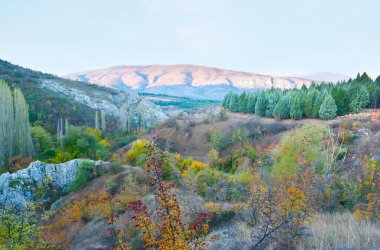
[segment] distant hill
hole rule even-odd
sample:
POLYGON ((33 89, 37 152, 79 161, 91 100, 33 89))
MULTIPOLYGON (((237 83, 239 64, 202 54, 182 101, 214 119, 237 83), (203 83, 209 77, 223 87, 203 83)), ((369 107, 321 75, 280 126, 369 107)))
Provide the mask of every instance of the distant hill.
POLYGON ((273 87, 285 89, 292 88, 299 88, 304 84, 308 87, 312 82, 312 80, 299 77, 277 77, 266 75, 228 70, 202 66, 194 65, 151 65, 147 66, 119 66, 103 69, 76 73, 64 76, 65 78, 97 84, 125 91, 157 93, 178 96, 183 96, 200 99, 222 99, 228 91, 241 92, 245 90, 264 89, 273 87))
POLYGON ((342 81, 346 81, 350 79, 350 77, 342 74, 337 73, 325 72, 315 72, 305 75, 298 75, 298 77, 300 77, 312 80, 312 81, 325 82, 331 82, 336 83, 342 81))
MULTIPOLYGON (((109 88, 92 84, 60 78, 53 75, 31 70, 0 60, 0 78, 6 81, 13 87, 17 87, 21 88, 29 105, 31 122, 39 120, 48 124, 55 125, 60 118, 68 118, 71 123, 76 124, 86 124, 93 127, 95 110, 104 110, 109 121, 115 124, 119 114, 119 107, 126 102, 130 108, 130 112, 136 112, 136 107, 143 99, 135 94, 127 93, 109 88)), ((158 106, 146 101, 148 114, 146 114, 149 120, 153 112, 155 120, 161 120, 167 117, 158 106)))

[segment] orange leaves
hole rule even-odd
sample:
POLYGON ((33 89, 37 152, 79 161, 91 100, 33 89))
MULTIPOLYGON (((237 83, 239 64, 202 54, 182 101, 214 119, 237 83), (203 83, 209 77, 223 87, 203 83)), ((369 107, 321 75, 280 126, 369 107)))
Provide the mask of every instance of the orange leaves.
MULTIPOLYGON (((142 231, 144 243, 147 249, 187 249, 191 246, 203 246, 202 237, 208 232, 208 214, 204 213, 198 213, 194 214, 195 218, 194 222, 187 226, 182 220, 182 210, 176 196, 173 191, 174 184, 165 182, 162 177, 163 171, 163 167, 165 163, 163 158, 164 152, 158 150, 154 144, 147 145, 148 153, 148 158, 145 164, 145 168, 150 175, 149 182, 149 186, 154 187, 156 191, 154 195, 157 206, 155 212, 158 217, 157 221, 152 219, 148 213, 147 207, 139 200, 129 203, 128 208, 134 212, 133 218, 138 228, 142 231)), ((199 168, 199 164, 194 164, 193 169, 199 168)))
POLYGON ((364 171, 361 177, 358 178, 359 183, 361 191, 365 196, 365 202, 362 203, 356 206, 356 209, 354 215, 356 219, 365 220, 369 220, 372 222, 376 222, 380 220, 380 163, 374 160, 366 161, 363 167, 364 171))

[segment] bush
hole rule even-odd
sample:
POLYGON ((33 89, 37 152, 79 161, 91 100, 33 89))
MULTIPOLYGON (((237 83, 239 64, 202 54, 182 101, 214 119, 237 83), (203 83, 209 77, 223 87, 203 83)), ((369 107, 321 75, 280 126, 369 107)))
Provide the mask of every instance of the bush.
POLYGON ((93 161, 85 160, 80 163, 77 169, 77 174, 75 180, 69 184, 69 190, 71 191, 75 191, 80 189, 86 186, 90 180, 92 180, 96 175, 96 173, 94 173, 94 163, 93 161))
POLYGON ((133 142, 130 150, 128 150, 126 154, 127 162, 132 165, 135 166, 143 167, 146 159, 146 156, 148 152, 148 150, 146 146, 149 144, 149 141, 145 139, 141 139, 134 142, 133 142))

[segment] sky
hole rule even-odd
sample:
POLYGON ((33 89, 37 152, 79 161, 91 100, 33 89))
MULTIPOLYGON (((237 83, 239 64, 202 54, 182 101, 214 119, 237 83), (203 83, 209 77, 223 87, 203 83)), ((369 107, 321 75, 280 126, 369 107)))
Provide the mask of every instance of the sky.
POLYGON ((120 65, 183 64, 195 64, 278 76, 306 74, 317 71, 331 72, 354 76, 359 72, 367 72, 375 79, 380 73, 380 1, 376 0, 0 0, 0 58, 25 67, 59 75, 120 65))

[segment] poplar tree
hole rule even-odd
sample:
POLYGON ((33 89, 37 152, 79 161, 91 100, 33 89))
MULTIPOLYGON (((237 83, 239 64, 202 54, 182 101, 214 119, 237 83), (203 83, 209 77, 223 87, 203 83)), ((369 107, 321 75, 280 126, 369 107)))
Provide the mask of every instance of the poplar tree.
POLYGON ((14 117, 13 100, 12 93, 7 83, 0 80, 0 143, 0 165, 5 165, 6 160, 13 156, 13 144, 14 136, 13 138, 14 121, 14 117))
POLYGON ((105 113, 102 109, 101 114, 101 127, 102 131, 104 131, 105 133, 106 129, 106 120, 105 113))
POLYGON ((95 114, 95 129, 98 130, 99 130, 99 122, 98 111, 96 111, 95 114))

